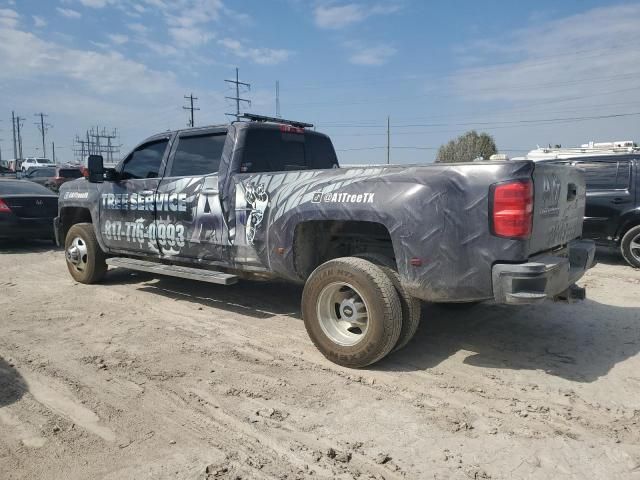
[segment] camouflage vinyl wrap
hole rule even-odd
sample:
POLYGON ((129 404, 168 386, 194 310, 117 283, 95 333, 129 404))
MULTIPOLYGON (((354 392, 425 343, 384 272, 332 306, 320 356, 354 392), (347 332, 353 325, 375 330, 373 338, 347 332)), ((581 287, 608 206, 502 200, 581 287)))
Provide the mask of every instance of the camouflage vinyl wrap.
MULTIPOLYGON (((534 163, 526 161, 462 164, 437 164, 422 166, 392 166, 251 174, 238 173, 246 124, 229 125, 219 173, 202 177, 163 178, 115 182, 89 183, 82 179, 62 185, 59 204, 60 212, 69 207, 85 208, 90 211, 100 245, 108 254, 137 256, 212 267, 220 266, 241 271, 261 272, 294 281, 305 281, 295 269, 293 250, 295 230, 301 223, 320 220, 348 220, 374 222, 383 225, 389 232, 402 282, 415 297, 433 301, 486 299, 492 297, 491 267, 497 262, 512 263, 524 262, 533 254, 531 241, 510 240, 491 235, 489 225, 490 186, 501 181, 534 178, 534 163), (143 192, 154 192, 151 201, 138 195, 143 192), (411 258, 421 258, 422 266, 411 266, 411 258)), ((584 183, 581 179, 574 214, 581 217, 584 208, 584 183)), ((175 147, 175 133, 165 135, 172 143, 163 162, 163 172, 175 147)), ((579 236, 581 232, 567 231, 561 242, 579 236)), ((543 248, 538 237, 536 249, 543 248)), ((567 212, 560 211, 558 221, 567 212)))

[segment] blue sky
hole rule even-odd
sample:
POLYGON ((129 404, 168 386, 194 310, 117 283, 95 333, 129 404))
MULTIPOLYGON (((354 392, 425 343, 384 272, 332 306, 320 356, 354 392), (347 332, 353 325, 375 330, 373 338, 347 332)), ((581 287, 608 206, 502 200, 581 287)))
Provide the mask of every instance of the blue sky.
POLYGON ((514 156, 539 144, 574 145, 591 140, 640 140, 640 27, 640 2, 550 1, 524 2, 492 1, 431 2, 416 0, 359 1, 303 0, 224 1, 218 0, 0 0, 0 144, 4 157, 12 157, 11 109, 26 119, 23 129, 25 155, 39 154, 40 142, 33 114, 42 111, 49 115, 48 141, 55 140, 59 158, 72 158, 73 138, 95 124, 119 129, 124 152, 150 133, 186 126, 183 94, 197 95, 196 125, 225 122, 225 113, 234 109, 223 97, 233 94, 223 80, 232 77, 239 66, 241 79, 253 85, 244 95, 252 100, 251 112, 275 115, 275 82, 279 79, 282 117, 310 121, 333 138, 343 163, 374 163, 386 161, 386 118, 391 117, 392 163, 430 162, 439 145, 471 128, 493 134, 500 149, 514 156))

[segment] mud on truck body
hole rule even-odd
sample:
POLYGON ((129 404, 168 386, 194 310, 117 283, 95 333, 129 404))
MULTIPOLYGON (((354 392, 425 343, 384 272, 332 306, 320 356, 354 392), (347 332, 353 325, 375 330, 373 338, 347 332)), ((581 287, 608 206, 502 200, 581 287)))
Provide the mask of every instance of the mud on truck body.
POLYGON ((594 243, 580 239, 585 202, 585 182, 579 169, 527 161, 340 168, 329 137, 309 129, 309 124, 249 115, 246 122, 162 133, 142 142, 114 169, 104 169, 100 157, 89 158, 89 177, 62 185, 55 226, 58 243, 64 245, 68 271, 78 282, 96 283, 104 276, 109 265, 227 285, 242 279, 283 279, 304 284, 301 313, 312 341, 328 359, 345 366, 364 367, 409 343, 419 324, 421 302, 470 303, 484 301, 519 304, 584 295, 574 284, 593 263, 594 243))

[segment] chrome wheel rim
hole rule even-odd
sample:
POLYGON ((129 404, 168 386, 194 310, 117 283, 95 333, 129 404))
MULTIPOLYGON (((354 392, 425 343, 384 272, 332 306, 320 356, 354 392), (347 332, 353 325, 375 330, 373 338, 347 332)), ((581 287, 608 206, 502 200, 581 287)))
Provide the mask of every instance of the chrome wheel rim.
POLYGON ((640 233, 633 238, 632 237, 629 247, 630 252, 632 256, 636 261, 640 262, 640 233))
POLYGON ((82 272, 86 269, 88 262, 88 252, 86 244, 84 240, 80 237, 75 237, 66 251, 66 259, 77 271, 82 272))
POLYGON ((317 307, 317 314, 322 332, 333 342, 342 346, 353 346, 362 340, 368 331, 369 323, 369 317, 367 303, 357 289, 347 282, 334 282, 324 287, 318 296, 317 307))

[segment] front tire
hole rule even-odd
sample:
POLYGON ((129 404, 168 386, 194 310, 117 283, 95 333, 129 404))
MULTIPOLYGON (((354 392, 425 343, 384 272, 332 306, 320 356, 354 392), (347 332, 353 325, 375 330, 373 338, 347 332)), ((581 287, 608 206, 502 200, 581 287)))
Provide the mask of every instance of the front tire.
POLYGON ((72 226, 67 233, 65 240, 65 254, 67 266, 70 273, 73 278, 80 283, 89 284, 99 282, 104 276, 107 270, 106 258, 97 241, 93 225, 89 223, 80 223, 72 226))
POLYGON ((388 354, 397 343, 402 325, 402 314, 401 305, 392 281, 380 267, 364 259, 351 257, 343 257, 326 262, 314 270, 306 282, 302 298, 302 313, 306 329, 312 341, 325 357, 335 363, 346 367, 361 368, 376 362, 388 354))
POLYGON ((636 268, 640 268, 640 224, 628 230, 623 237, 621 243, 621 252, 623 257, 628 264, 636 268))

